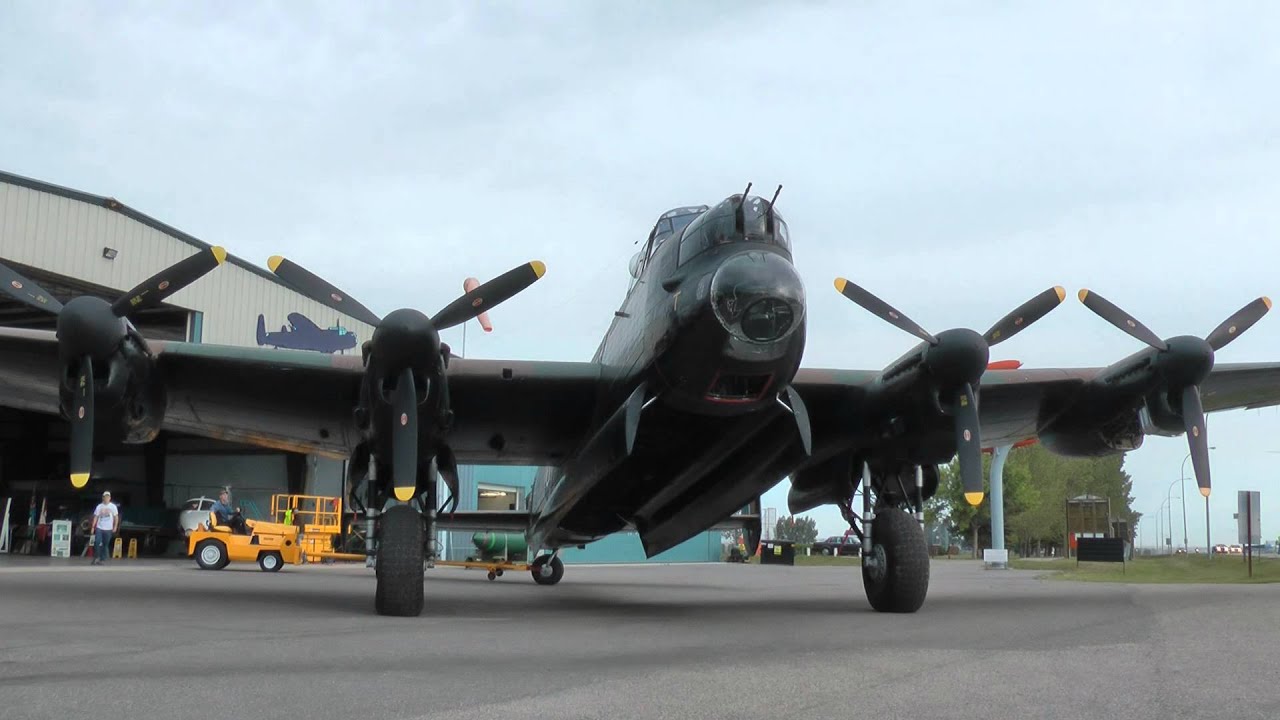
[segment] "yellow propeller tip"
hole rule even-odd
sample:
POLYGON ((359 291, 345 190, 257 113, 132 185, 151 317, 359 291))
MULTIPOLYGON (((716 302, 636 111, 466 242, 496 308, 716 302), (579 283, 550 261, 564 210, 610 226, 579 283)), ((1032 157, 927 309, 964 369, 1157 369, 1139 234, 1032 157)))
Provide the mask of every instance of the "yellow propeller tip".
POLYGON ((1203 488, 1199 488, 1200 493, 1203 497, 1208 498, 1211 493, 1211 488, 1205 487, 1201 487, 1203 488))
POLYGON ((1089 290, 1085 289, 1081 289, 1078 294, 1078 299, 1082 302, 1084 302, 1089 294, 1089 290))
POLYGON ((408 502, 414 496, 415 488, 414 486, 395 486, 394 491, 395 497, 402 502, 408 502))
POLYGON ((843 278, 837 277, 834 282, 834 285, 838 292, 843 293, 848 281, 843 278))
POLYGON ((267 264, 270 271, 275 272, 284 260, 283 256, 276 255, 269 258, 267 264))
POLYGON ((70 478, 72 485, 76 488, 82 488, 87 485, 90 475, 89 473, 71 473, 70 478))
POLYGON ((218 265, 224 264, 227 256, 225 248, 218 246, 212 246, 211 251, 218 265))
POLYGON ((1272 301, 1266 296, 1262 296, 1261 300, 1269 311, 1272 307, 1272 301))
POLYGON ((536 260, 530 262, 530 266, 537 278, 542 278, 546 271, 545 263, 536 260))
POLYGON ((1061 286, 1056 286, 1052 289, 1054 289, 1059 300, 1061 302, 1065 300, 1066 294, 1065 288, 1061 286))
POLYGON ((972 506, 976 506, 980 505, 985 496, 984 492, 965 492, 964 496, 967 502, 972 506))

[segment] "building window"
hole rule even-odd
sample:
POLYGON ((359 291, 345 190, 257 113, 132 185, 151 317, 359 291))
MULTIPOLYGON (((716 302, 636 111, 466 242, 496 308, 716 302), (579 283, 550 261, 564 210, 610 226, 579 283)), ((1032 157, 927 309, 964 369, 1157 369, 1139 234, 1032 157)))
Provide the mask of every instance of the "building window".
POLYGON ((478 484, 477 497, 477 509, 481 511, 497 511, 518 510, 521 490, 515 487, 487 484, 478 484))

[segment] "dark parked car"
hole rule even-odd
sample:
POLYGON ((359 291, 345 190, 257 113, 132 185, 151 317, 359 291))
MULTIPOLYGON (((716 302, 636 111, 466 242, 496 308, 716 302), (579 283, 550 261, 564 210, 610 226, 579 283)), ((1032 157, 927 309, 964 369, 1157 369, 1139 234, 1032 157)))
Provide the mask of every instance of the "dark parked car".
POLYGON ((850 556, 858 556, 861 547, 860 540, 853 535, 845 536, 831 536, 823 540, 815 542, 811 547, 811 554, 850 556))

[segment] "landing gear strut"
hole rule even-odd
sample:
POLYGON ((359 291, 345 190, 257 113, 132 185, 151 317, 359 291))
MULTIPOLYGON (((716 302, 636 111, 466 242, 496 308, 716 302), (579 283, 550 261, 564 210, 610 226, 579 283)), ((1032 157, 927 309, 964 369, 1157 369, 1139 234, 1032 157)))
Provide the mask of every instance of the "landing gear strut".
POLYGON ((928 590, 930 565, 926 540, 917 516, 920 510, 907 500, 902 507, 891 504, 888 498, 895 495, 877 492, 871 480, 869 471, 864 468, 861 490, 863 495, 863 513, 861 517, 852 511, 852 501, 841 505, 842 514, 862 540, 862 574, 865 593, 872 608, 879 612, 914 613, 923 605, 928 590))

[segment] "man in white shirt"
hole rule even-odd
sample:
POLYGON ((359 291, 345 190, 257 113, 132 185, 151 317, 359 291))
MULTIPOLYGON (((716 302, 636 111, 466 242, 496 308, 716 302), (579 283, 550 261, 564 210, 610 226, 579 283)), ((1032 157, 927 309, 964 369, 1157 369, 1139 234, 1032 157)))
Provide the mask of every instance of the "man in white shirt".
POLYGON ((110 553, 110 548, 113 538, 119 527, 119 511, 117 506, 111 502, 111 495, 109 491, 103 493, 102 501, 94 510, 92 530, 94 537, 94 558, 91 564, 104 564, 110 553))

